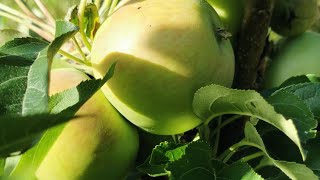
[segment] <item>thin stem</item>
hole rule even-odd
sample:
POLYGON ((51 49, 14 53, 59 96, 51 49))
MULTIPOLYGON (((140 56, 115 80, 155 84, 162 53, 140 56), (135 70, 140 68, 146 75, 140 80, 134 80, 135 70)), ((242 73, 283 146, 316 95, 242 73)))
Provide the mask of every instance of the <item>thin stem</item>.
POLYGON ((176 135, 172 135, 172 138, 175 144, 176 142, 176 145, 178 141, 176 135))
POLYGON ((248 142, 244 140, 241 140, 241 141, 231 146, 227 149, 220 155, 219 155, 218 159, 222 160, 223 162, 227 162, 237 150, 241 147, 246 145, 255 147, 256 145, 252 143, 248 142))
POLYGON ((83 64, 89 66, 89 64, 88 64, 82 60, 78 58, 77 57, 70 54, 60 49, 58 52, 60 54, 76 62, 80 64, 83 64))
MULTIPOLYGON (((213 148, 213 157, 216 157, 218 151, 220 136, 220 129, 222 128, 218 128, 216 133, 215 140, 213 148)), ((217 126, 219 127, 221 124, 221 120, 222 116, 220 116, 217 122, 218 124, 217 126)))
POLYGON ((85 54, 84 53, 77 40, 75 37, 72 37, 72 39, 78 52, 79 52, 85 62, 87 62, 88 61, 85 54))
POLYGON ((53 35, 38 27, 25 21, 24 21, 17 17, 2 11, 0 11, 0 16, 2 16, 17 22, 22 24, 29 28, 30 29, 38 34, 45 39, 51 42, 54 38, 54 36, 53 35))
POLYGON ((37 19, 39 18, 35 15, 34 14, 26 4, 21 0, 15 0, 16 3, 23 12, 30 17, 35 18, 33 19, 37 19))
POLYGON ((261 151, 254 153, 244 157, 239 160, 241 162, 247 162, 254 159, 265 155, 266 154, 262 151, 261 151))
POLYGON ((210 129, 208 125, 203 123, 203 125, 202 123, 199 127, 199 134, 200 138, 208 142, 209 142, 210 134, 210 129))
POLYGON ((112 14, 119 1, 120 0, 112 0, 112 3, 110 9, 108 13, 108 16, 112 14))
POLYGON ((88 49, 90 52, 91 50, 91 45, 86 36, 84 30, 84 25, 83 27, 84 23, 83 21, 84 19, 85 9, 87 4, 87 0, 81 0, 80 2, 78 14, 79 24, 79 28, 80 28, 79 32, 83 41, 85 45, 88 49))
POLYGON ((50 24, 55 25, 55 20, 52 15, 48 10, 44 4, 43 4, 41 0, 34 0, 34 1, 37 5, 43 14, 50 23, 50 24))
POLYGON ((102 5, 102 6, 99 10, 100 19, 101 23, 104 22, 105 19, 107 19, 111 4, 112 0, 105 0, 103 4, 102 5))
POLYGON ((27 15, 18 11, 7 6, 0 3, 0 10, 2 10, 11 14, 25 20, 28 20, 35 24, 43 29, 47 30, 48 31, 52 34, 54 34, 54 30, 53 26, 50 26, 39 20, 35 18, 27 16, 27 15))
POLYGON ((211 135, 215 135, 219 130, 220 132, 220 129, 231 123, 236 120, 242 117, 242 115, 235 115, 221 122, 221 124, 216 127, 212 132, 211 135))

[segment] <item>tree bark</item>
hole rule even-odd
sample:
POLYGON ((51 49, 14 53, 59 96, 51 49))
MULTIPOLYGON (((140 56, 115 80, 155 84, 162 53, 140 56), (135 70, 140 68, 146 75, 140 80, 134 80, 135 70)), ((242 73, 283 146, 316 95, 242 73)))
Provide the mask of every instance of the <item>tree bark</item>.
POLYGON ((270 22, 273 8, 274 4, 274 0, 245 0, 245 12, 239 39, 238 45, 235 52, 236 60, 236 72, 234 84, 234 88, 245 89, 258 89, 256 81, 257 81, 259 65, 263 62, 260 61, 263 59, 262 55, 266 44, 266 40, 268 35, 268 29, 270 22))

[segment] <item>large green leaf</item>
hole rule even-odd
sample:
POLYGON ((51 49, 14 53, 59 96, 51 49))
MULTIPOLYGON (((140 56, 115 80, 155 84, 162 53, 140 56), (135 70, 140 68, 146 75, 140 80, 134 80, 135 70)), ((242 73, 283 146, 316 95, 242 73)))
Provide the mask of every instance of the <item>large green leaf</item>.
POLYGON ((298 130, 299 136, 301 141, 305 143, 308 139, 314 138, 316 135, 316 130, 314 130, 317 126, 317 122, 314 118, 313 114, 310 110, 308 106, 296 95, 291 92, 284 90, 279 90, 281 91, 277 91, 267 98, 267 100, 270 104, 274 106, 275 110, 279 113, 283 114, 286 118, 293 120, 293 121, 295 125, 298 130))
POLYGON ((176 144, 167 142, 163 142, 156 146, 153 150, 151 155, 143 165, 138 166, 138 170, 149 175, 153 177, 162 176, 169 176, 170 179, 193 179, 197 177, 204 180, 210 180, 215 179, 215 174, 211 164, 211 150, 208 144, 201 141, 198 141, 185 144, 176 144))
POLYGON ((271 164, 278 168, 290 178, 299 180, 301 179, 316 180, 318 179, 311 169, 309 169, 306 165, 293 162, 289 162, 277 160, 273 159, 268 153, 262 140, 255 127, 249 122, 247 122, 245 126, 245 138, 242 142, 247 145, 253 146, 259 149, 264 152, 265 155, 268 159, 271 164))
POLYGON ((317 137, 317 138, 309 140, 307 144, 306 150, 307 149, 308 151, 307 158, 305 163, 308 167, 314 171, 314 172, 318 177, 320 180, 320 158, 319 154, 320 150, 320 137, 317 137))
MULTIPOLYGON (((39 122, 36 120, 29 122, 34 118, 45 119, 49 119, 52 117, 48 115, 48 107, 49 101, 48 92, 49 70, 52 59, 65 41, 67 40, 77 32, 77 27, 68 22, 59 21, 57 24, 56 39, 48 45, 46 42, 32 38, 25 38, 15 39, 7 43, 1 47, 0 51, 8 54, 3 54, 0 58, 0 95, 2 98, 0 102, 0 110, 1 137, 0 154, 3 156, 15 151, 20 151, 29 147, 31 143, 37 135, 36 134, 56 124, 51 125, 48 121, 49 126, 40 126, 47 121, 39 122), (35 128, 35 124, 39 124, 39 127, 35 128)), ((66 119, 70 119, 73 116, 66 116, 66 119)))
MULTIPOLYGON (((103 79, 96 79, 84 81, 77 86, 62 92, 54 95, 50 97, 50 113, 57 114, 57 115, 62 114, 64 118, 69 117, 69 118, 73 117, 80 107, 102 87, 112 76, 117 63, 114 63, 109 69, 109 70, 103 79)), ((37 144, 22 155, 21 159, 11 176, 18 177, 22 174, 29 178, 34 177, 34 173, 58 137, 60 133, 63 129, 65 124, 61 124, 67 120, 63 120, 60 125, 51 129, 45 128, 45 131, 37 144)))
POLYGON ((287 91, 292 93, 299 97, 299 98, 305 102, 305 103, 310 109, 314 115, 316 119, 320 120, 320 83, 318 82, 308 82, 310 83, 305 83, 288 86, 284 88, 281 89, 281 91, 287 91))
POLYGON ((306 136, 302 133, 297 134, 299 133, 292 119, 287 119, 282 115, 276 112, 273 106, 268 103, 260 94, 255 91, 251 90, 240 90, 230 89, 222 86, 216 85, 210 85, 199 89, 195 94, 193 102, 193 107, 194 111, 201 119, 209 121, 215 117, 225 114, 237 114, 249 116, 260 119, 268 123, 277 128, 288 136, 298 147, 304 160, 305 158, 305 153, 302 147, 300 139, 308 139, 305 137, 299 137, 299 135, 306 136))

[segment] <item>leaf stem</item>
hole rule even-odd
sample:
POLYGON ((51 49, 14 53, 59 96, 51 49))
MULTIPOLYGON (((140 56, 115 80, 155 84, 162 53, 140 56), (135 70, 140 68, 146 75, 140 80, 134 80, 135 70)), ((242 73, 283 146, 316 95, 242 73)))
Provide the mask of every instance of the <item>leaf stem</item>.
POLYGON ((102 5, 100 9, 99 8, 99 13, 101 21, 103 22, 107 17, 110 9, 111 3, 112 0, 105 0, 102 5))
POLYGON ((220 124, 212 131, 211 135, 215 135, 219 130, 220 132, 220 129, 231 123, 236 120, 242 117, 242 115, 235 115, 221 122, 221 124, 220 124))
MULTIPOLYGON (((213 148, 213 157, 216 157, 218 151, 220 136, 220 132, 221 128, 216 128, 217 132, 216 130, 215 140, 213 148)), ((220 116, 217 122, 217 126, 219 127, 221 126, 221 122, 222 116, 220 116)))
POLYGON ((58 52, 60 54, 70 59, 71 60, 72 60, 80 64, 85 64, 83 65, 89 66, 89 64, 88 64, 81 59, 77 58, 77 57, 66 52, 60 49, 58 52))
POLYGON ((200 138, 208 142, 209 142, 210 134, 210 129, 208 125, 204 123, 202 124, 198 127, 199 131, 199 134, 200 138))
POLYGON ((43 4, 41 0, 34 0, 34 1, 39 8, 40 10, 48 21, 49 21, 50 24, 54 26, 55 24, 55 20, 52 15, 48 10, 46 6, 43 4))
POLYGON ((81 0, 80 2, 78 14, 79 24, 79 32, 84 43, 88 50, 91 51, 91 45, 86 36, 84 26, 84 19, 85 11, 87 3, 87 0, 81 0))
POLYGON ((234 144, 227 149, 220 155, 218 157, 219 160, 221 160, 226 163, 238 150, 240 147, 244 146, 248 145, 246 146, 251 146, 255 147, 257 146, 253 143, 251 143, 247 141, 244 139, 239 142, 234 144))
POLYGON ((111 4, 109 12, 108 11, 108 16, 112 14, 119 1, 120 0, 112 0, 112 4, 111 4))
POLYGON ((76 38, 74 37, 72 37, 72 39, 74 43, 77 50, 82 57, 85 62, 88 62, 87 58, 79 44, 76 38))
POLYGON ((251 160, 265 155, 266 154, 262 151, 261 151, 254 153, 244 157, 239 160, 241 162, 247 162, 251 160))

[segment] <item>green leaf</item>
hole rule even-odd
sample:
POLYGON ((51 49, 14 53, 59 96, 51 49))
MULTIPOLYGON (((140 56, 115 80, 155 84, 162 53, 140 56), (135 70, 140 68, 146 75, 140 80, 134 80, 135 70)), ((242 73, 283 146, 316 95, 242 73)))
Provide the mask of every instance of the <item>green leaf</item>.
MULTIPOLYGON (((28 38, 16 39, 9 42, 1 48, 2 52, 8 53, 8 52, 17 54, 20 56, 2 56, 0 59, 0 70, 5 70, 0 72, 0 77, 8 77, 2 82, 0 82, 0 96, 5 98, 0 103, 1 115, 6 115, 0 117, 1 132, 0 155, 5 156, 15 151, 20 151, 24 149, 29 148, 39 134, 44 130, 57 124, 44 121, 40 122, 37 120, 31 121, 32 118, 46 119, 50 119, 51 116, 47 115, 49 101, 48 93, 49 69, 52 59, 66 40, 67 40, 77 32, 77 27, 68 22, 58 21, 57 23, 56 36, 55 40, 46 47, 39 40, 28 38), (27 59, 30 58, 34 58, 36 53, 38 55, 32 64, 33 59, 27 59), (42 50, 39 52, 40 48, 41 43, 42 50), (15 123, 15 126, 10 123, 15 123)), ((78 107, 74 107, 74 109, 65 111, 62 113, 66 117, 60 117, 62 121, 55 120, 59 122, 64 122, 73 116, 78 107)))
POLYGON ((72 109, 75 113, 92 95, 96 92, 113 76, 115 67, 116 67, 116 62, 111 65, 111 66, 106 74, 103 79, 99 79, 89 80, 81 82, 78 86, 75 87, 54 95, 50 97, 49 106, 49 111, 52 113, 58 113, 66 109, 67 107, 70 111, 72 109))
POLYGON ((149 156, 144 163, 138 166, 137 165, 137 170, 145 174, 147 174, 152 177, 168 176, 169 174, 169 172, 165 171, 166 164, 154 165, 150 164, 150 156, 149 156))
MULTIPOLYGON (((40 52, 42 48, 43 50, 48 44, 45 43, 36 39, 28 38, 19 38, 9 42, 1 48, 2 52, 11 53, 11 55, 4 55, 0 57, 0 95, 2 98, 0 104, 0 115, 7 114, 22 114, 26 107, 24 103, 26 91, 30 88, 41 86, 46 87, 42 82, 32 81, 32 79, 28 79, 30 75, 36 73, 37 69, 34 69, 33 62, 39 69, 38 76, 44 76, 48 74, 41 74, 43 69, 47 70, 48 65, 41 67, 38 66, 37 56, 40 52), (32 47, 31 49, 27 48, 28 46, 32 47), (32 60, 31 57, 37 58, 32 60), (16 53, 21 56, 14 55, 16 53), (29 85, 34 87, 28 87, 29 85)), ((46 97, 41 95, 42 99, 38 99, 38 101, 45 101, 46 97)), ((36 89, 41 91, 45 91, 45 89, 36 89)), ((39 107, 33 110, 36 111, 39 107)))
MULTIPOLYGON (((213 169, 211 163, 211 149, 207 143, 200 141, 195 141, 197 142, 192 142, 188 144, 183 155, 178 158, 174 158, 174 161, 170 162, 165 170, 170 171, 170 179, 191 179, 189 180, 195 179, 208 180, 212 180, 216 179, 214 170, 213 169)), ((181 149, 177 149, 177 154, 180 154, 181 149)))
POLYGON ((224 179, 233 180, 239 180, 237 179, 246 180, 263 180, 263 178, 253 170, 251 166, 250 167, 247 163, 241 162, 236 162, 224 168, 220 171, 217 174, 217 179, 220 180, 226 180, 224 179))
POLYGON ((211 163, 211 150, 208 144, 204 142, 200 141, 183 144, 178 144, 166 142, 162 142, 154 148, 152 153, 150 157, 141 165, 136 168, 140 171, 147 174, 153 177, 164 176, 169 176, 170 179, 193 179, 194 177, 198 177, 205 180, 208 179, 215 179, 215 175, 211 163))
POLYGON ((0 47, 0 52, 7 55, 17 56, 22 57, 29 60, 34 61, 37 57, 40 51, 41 51, 46 47, 47 47, 49 43, 39 39, 28 37, 24 38, 17 38, 11 41, 7 42, 4 46, 0 47))
POLYGON ((277 160, 273 159, 268 153, 262 140, 255 127, 249 122, 247 122, 245 126, 245 139, 242 141, 243 143, 257 148, 264 152, 266 156, 274 166, 278 168, 290 178, 293 179, 299 179, 318 180, 317 176, 313 173, 311 169, 309 169, 306 165, 293 162, 289 162, 277 160))
POLYGON ((308 167, 314 171, 314 172, 318 177, 320 180, 320 158, 319 154, 320 150, 320 137, 317 137, 317 138, 309 140, 307 144, 306 148, 308 152, 306 161, 305 162, 305 163, 308 167))
POLYGON ((305 160, 305 153, 302 147, 299 135, 296 127, 291 119, 287 119, 282 115, 276 112, 273 106, 270 105, 260 94, 255 91, 251 90, 240 90, 230 89, 222 86, 216 85, 210 85, 199 89, 195 94, 193 102, 193 107, 195 114, 204 120, 208 121, 218 116, 225 114, 236 114, 249 116, 260 119, 270 124, 286 134, 298 147, 302 156, 305 160))
POLYGON ((284 88, 281 89, 281 91, 287 91, 292 93, 299 97, 300 99, 304 101, 305 104, 309 107, 311 111, 314 115, 316 119, 320 120, 320 102, 319 104, 320 98, 320 83, 318 82, 308 82, 310 83, 306 83, 288 86, 284 88))
POLYGON ((320 82, 320 78, 314 75, 310 74, 306 75, 295 76, 288 79, 281 84, 280 87, 281 88, 289 86, 296 84, 311 82, 320 82))
POLYGON ((66 17, 65 16, 66 21, 68 21, 74 24, 74 25, 79 26, 78 11, 78 6, 76 5, 73 6, 68 9, 68 11, 66 17))
POLYGON ((315 137, 316 135, 316 130, 313 129, 317 127, 317 122, 314 118, 312 113, 309 108, 299 97, 292 93, 288 91, 284 90, 280 89, 282 90, 277 91, 270 96, 267 100, 270 104, 272 104, 277 112, 282 114, 287 118, 293 120, 293 121, 295 125, 298 130, 299 137, 302 142, 306 142, 307 140, 315 137))
POLYGON ((27 148, 31 146, 31 144, 35 142, 35 138, 42 132, 47 129, 61 123, 65 122, 70 119, 77 118, 70 116, 71 112, 69 111, 65 111, 61 113, 53 115, 53 114, 32 115, 28 116, 1 116, 0 119, 0 157, 6 157, 10 154, 14 152, 20 152, 27 148))
POLYGON ((177 144, 165 141, 166 142, 162 142, 154 148, 151 154, 149 163, 152 165, 159 165, 166 164, 171 161, 174 161, 175 159, 179 159, 184 153, 184 151, 187 145, 179 144, 177 144), (173 154, 177 154, 178 157, 175 158, 173 154), (182 150, 183 152, 181 152, 182 150))
POLYGON ((223 169, 228 166, 227 164, 221 161, 216 159, 212 159, 211 162, 212 166, 216 173, 216 174, 220 174, 218 173, 223 169))
MULTIPOLYGON (((84 81, 75 87, 54 95, 50 97, 50 112, 58 115, 62 114, 64 117, 73 117, 80 107, 102 87, 112 76, 117 63, 114 63, 109 69, 109 70, 103 79, 96 79, 84 81)), ((27 177, 33 177, 36 170, 63 129, 65 124, 61 124, 61 125, 45 131, 43 135, 37 144, 22 155, 21 159, 19 163, 15 169, 13 173, 14 176, 18 176, 25 173, 27 177)), ((61 123, 66 121, 64 119, 61 123)))
POLYGON ((37 144, 24 153, 22 155, 20 160, 18 164, 15 168, 11 176, 16 177, 17 177, 22 174, 26 177, 31 177, 36 178, 34 173, 35 171, 41 163, 50 149, 57 139, 64 128, 65 127, 65 123, 46 130, 45 132, 44 132, 37 144))
POLYGON ((84 22, 85 25, 82 27, 85 27, 86 36, 93 40, 95 34, 100 25, 99 20, 99 15, 98 10, 95 4, 91 3, 92 4, 88 4, 85 9, 84 22))

